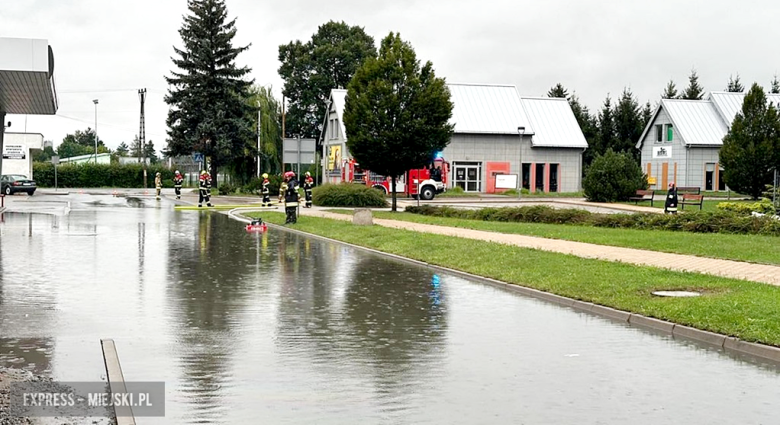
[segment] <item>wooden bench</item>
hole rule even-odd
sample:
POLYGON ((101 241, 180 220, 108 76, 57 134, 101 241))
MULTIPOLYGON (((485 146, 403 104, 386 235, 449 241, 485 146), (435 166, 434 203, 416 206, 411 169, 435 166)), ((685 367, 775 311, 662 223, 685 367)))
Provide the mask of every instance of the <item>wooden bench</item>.
POLYGON ((698 205, 702 210, 703 200, 703 195, 685 193, 682 195, 682 199, 680 200, 679 204, 684 211, 684 205, 698 205))
POLYGON ((629 198, 629 201, 633 201, 637 204, 642 201, 650 201, 653 207, 654 190, 636 190, 636 196, 629 198))
POLYGON ((700 195, 701 191, 700 187, 677 187, 677 188, 678 195, 687 194, 685 193, 691 194, 700 195))

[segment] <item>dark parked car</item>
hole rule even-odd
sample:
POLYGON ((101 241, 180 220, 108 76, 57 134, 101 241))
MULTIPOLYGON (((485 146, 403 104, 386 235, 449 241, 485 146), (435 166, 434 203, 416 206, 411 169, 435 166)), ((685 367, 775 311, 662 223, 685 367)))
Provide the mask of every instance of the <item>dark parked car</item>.
POLYGON ((6 195, 11 195, 18 192, 25 192, 32 197, 37 187, 34 181, 29 179, 23 175, 2 175, 0 178, 0 192, 6 195))

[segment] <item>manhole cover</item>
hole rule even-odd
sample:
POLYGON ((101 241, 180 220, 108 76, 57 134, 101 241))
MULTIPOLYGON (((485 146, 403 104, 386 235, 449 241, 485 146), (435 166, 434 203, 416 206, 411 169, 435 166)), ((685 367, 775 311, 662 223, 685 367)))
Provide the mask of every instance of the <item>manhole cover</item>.
POLYGON ((697 292, 681 291, 657 291, 652 293, 654 295, 664 297, 697 297, 702 294, 697 292))

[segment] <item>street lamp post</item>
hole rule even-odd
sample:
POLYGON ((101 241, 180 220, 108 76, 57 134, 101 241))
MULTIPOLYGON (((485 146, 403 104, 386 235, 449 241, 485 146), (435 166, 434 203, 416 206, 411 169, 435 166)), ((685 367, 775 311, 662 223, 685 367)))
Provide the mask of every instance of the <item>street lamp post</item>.
POLYGON ((98 145, 97 122, 97 111, 98 99, 94 99, 93 102, 95 106, 95 162, 97 165, 98 145))

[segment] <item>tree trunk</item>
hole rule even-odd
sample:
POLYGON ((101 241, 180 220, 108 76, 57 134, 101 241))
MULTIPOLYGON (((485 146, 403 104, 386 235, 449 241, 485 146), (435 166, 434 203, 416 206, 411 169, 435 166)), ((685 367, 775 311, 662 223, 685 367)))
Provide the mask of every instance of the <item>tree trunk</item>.
POLYGON ((398 211, 397 210, 396 201, 396 177, 392 175, 391 180, 391 191, 392 203, 392 207, 391 211, 394 212, 398 211))
POLYGON ((213 162, 210 164, 211 168, 210 172, 212 180, 212 186, 213 190, 218 188, 217 175, 218 168, 213 162))

